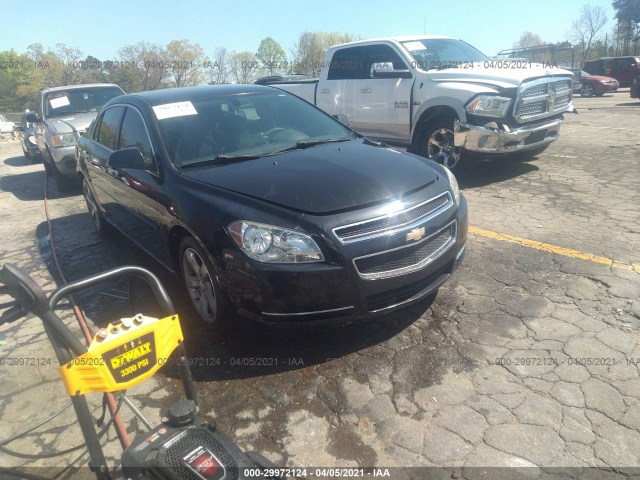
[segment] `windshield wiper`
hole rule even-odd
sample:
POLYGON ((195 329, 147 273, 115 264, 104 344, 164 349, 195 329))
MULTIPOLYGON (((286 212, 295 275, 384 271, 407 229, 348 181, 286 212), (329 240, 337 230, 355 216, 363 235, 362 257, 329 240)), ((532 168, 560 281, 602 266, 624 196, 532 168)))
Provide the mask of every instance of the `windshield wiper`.
POLYGON ((247 155, 229 156, 221 154, 209 159, 196 161, 180 165, 181 168, 186 168, 195 167, 212 164, 218 165, 222 165, 236 162, 250 160, 260 158, 265 155, 257 155, 255 154, 247 155))
POLYGON ((342 142, 352 140, 356 137, 342 137, 335 139, 328 139, 303 141, 299 141, 294 145, 273 152, 268 155, 278 154, 279 153, 293 150, 304 149, 313 146, 321 144, 338 142, 342 142))
POLYGON ((329 143, 349 141, 354 139, 351 137, 341 137, 343 138, 331 139, 316 140, 306 141, 300 141, 296 142, 295 147, 301 149, 307 148, 313 146, 320 144, 329 143))

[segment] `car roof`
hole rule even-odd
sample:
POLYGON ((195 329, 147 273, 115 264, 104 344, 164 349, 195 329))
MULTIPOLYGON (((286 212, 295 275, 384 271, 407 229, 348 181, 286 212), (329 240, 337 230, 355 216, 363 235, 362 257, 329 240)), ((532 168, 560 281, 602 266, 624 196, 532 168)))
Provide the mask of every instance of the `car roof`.
POLYGON ((46 88, 42 89, 40 92, 45 93, 57 91, 64 91, 76 89, 80 89, 90 87, 116 87, 121 88, 117 85, 108 83, 94 83, 90 84, 82 84, 62 86, 46 88))
POLYGON ((273 87, 269 87, 258 85, 241 84, 239 85, 207 85, 164 89, 134 93, 120 96, 111 100, 109 104, 128 102, 134 104, 141 100, 152 106, 174 103, 190 100, 199 100, 221 96, 234 95, 238 95, 250 93, 262 93, 273 91, 273 87))

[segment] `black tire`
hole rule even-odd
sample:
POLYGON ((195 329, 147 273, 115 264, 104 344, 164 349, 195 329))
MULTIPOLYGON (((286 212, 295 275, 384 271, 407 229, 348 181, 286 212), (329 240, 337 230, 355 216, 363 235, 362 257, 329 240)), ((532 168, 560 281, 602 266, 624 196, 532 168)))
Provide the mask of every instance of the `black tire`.
POLYGON ((47 159, 43 157, 43 164, 46 176, 52 176, 52 171, 51 166, 48 160, 49 159, 47 159))
POLYGON ((208 256, 193 237, 186 237, 180 242, 179 255, 180 272, 192 306, 199 317, 209 326, 219 326, 225 324, 230 318, 232 314, 230 303, 215 274, 215 269, 208 256))
POLYGON ((425 127, 420 139, 420 143, 417 150, 419 155, 446 166, 451 170, 456 171, 460 169, 462 154, 453 144, 454 126, 454 118, 450 116, 442 116, 433 120, 425 127))
POLYGON ((112 230, 111 225, 104 219, 94 195, 86 179, 82 179, 82 189, 88 211, 97 233, 102 236, 107 236, 112 230))
POLYGON ((72 190, 77 186, 77 182, 76 178, 66 176, 61 173, 56 166, 54 161, 50 164, 53 176, 53 177, 60 192, 68 192, 72 190))
POLYGON ((580 90, 580 93, 582 97, 589 97, 594 95, 595 94, 595 90, 593 86, 589 83, 584 83, 586 84, 583 84, 580 90))

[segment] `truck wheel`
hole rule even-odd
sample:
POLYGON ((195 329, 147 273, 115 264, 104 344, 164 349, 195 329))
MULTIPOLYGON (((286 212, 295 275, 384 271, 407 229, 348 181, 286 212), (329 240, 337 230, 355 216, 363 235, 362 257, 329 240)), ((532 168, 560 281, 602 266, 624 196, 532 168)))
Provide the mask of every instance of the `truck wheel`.
POLYGON ((76 185, 75 178, 71 178, 64 175, 59 171, 54 162, 52 162, 50 166, 52 173, 59 191, 62 192, 68 192, 72 190, 76 185))
POLYGON ((418 152, 421 155, 443 165, 452 170, 460 163, 461 157, 461 152, 454 145, 453 119, 449 117, 441 117, 431 122, 426 128, 419 147, 418 152))
POLYGON ((581 96, 584 97, 588 97, 593 96, 595 92, 594 89, 592 85, 588 83, 587 83, 582 86, 582 87, 580 91, 581 96))
POLYGON ((42 158, 42 160, 46 176, 52 176, 52 173, 50 164, 48 160, 44 155, 42 158))
POLYGON ((231 311, 228 300, 214 273, 214 268, 197 242, 192 237, 185 237, 180 244, 179 259, 182 277, 192 304, 197 313, 204 322, 210 325, 219 325, 229 318, 231 311))

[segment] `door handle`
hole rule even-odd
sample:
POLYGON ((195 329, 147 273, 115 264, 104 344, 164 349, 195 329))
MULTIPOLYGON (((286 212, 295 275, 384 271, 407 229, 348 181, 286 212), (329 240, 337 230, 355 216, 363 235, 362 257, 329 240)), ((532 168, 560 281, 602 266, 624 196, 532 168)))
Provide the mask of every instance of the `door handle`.
POLYGON ((372 88, 364 88, 359 91, 362 93, 372 93, 372 88))
POLYGON ((330 93, 330 89, 324 88, 325 89, 321 89, 319 93, 330 93))

